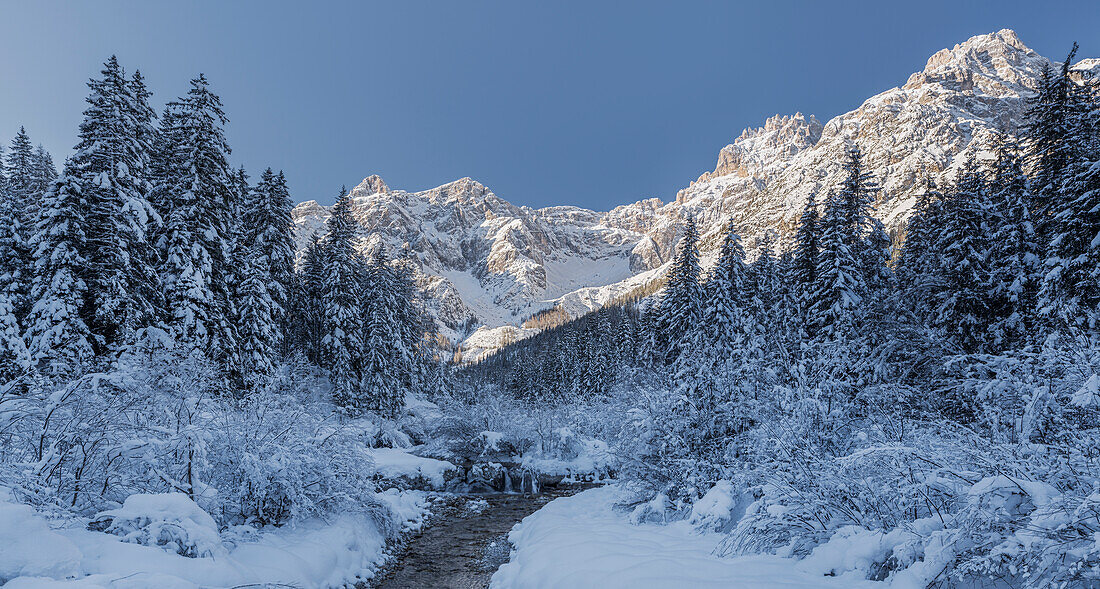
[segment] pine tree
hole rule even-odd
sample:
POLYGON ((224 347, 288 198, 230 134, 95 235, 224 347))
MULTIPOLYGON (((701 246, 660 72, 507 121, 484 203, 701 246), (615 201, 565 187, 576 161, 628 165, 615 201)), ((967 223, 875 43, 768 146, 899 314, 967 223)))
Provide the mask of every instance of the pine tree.
POLYGON ((734 224, 730 222, 720 249, 719 257, 707 280, 705 288, 705 303, 702 315, 702 324, 706 331, 706 338, 708 345, 712 346, 720 356, 732 357, 742 349, 748 330, 752 328, 746 306, 746 295, 752 293, 747 289, 750 285, 744 260, 744 252, 734 224))
POLYGON ((989 215, 991 208, 984 178, 972 158, 956 181, 955 186, 944 198, 943 223, 939 228, 935 248, 942 260, 943 285, 934 298, 934 324, 950 335, 967 352, 979 351, 986 339, 990 309, 991 278, 988 262, 990 248, 989 215))
POLYGON ((303 349, 307 358, 315 364, 321 365, 322 347, 321 342, 324 336, 325 315, 322 297, 327 255, 324 250, 324 244, 315 232, 303 255, 301 267, 295 276, 292 307, 293 311, 292 330, 296 344, 303 349))
POLYGON ((1012 138, 999 138, 994 150, 997 156, 990 174, 991 216, 989 266, 991 273, 991 303, 994 320, 991 330, 994 342, 1005 349, 1033 338, 1034 332, 1038 285, 1040 278, 1041 251, 1036 240, 1029 183, 1023 169, 1023 162, 1018 145, 1012 138))
POLYGON ((1049 229, 1044 235, 1049 238, 1041 296, 1043 309, 1061 324, 1095 330, 1100 329, 1100 213, 1100 85, 1088 78, 1080 85, 1068 79, 1068 61, 1063 66, 1062 76, 1066 78, 1065 134, 1060 143, 1060 155, 1065 158, 1063 171, 1049 204, 1049 229))
POLYGON ((799 297, 804 304, 808 302, 816 279, 817 262, 821 237, 820 216, 815 194, 810 195, 803 210, 798 227, 795 234, 795 247, 793 267, 794 276, 799 297))
POLYGON ((245 256, 242 281, 239 286, 236 305, 238 310, 236 325, 239 341, 239 350, 235 357, 240 361, 233 373, 239 390, 246 391, 256 389, 274 370, 278 340, 277 325, 273 317, 275 304, 267 289, 267 272, 261 255, 253 253, 245 256))
POLYGON ((934 182, 929 180, 927 188, 919 196, 913 213, 907 222, 905 239, 897 266, 897 274, 899 286, 904 293, 903 300, 909 309, 921 317, 928 318, 931 305, 931 282, 939 278, 940 263, 935 249, 938 229, 942 224, 943 196, 936 188, 934 182))
POLYGON ((0 291, 0 386, 14 379, 24 376, 30 369, 30 356, 20 332, 19 325, 14 312, 14 308, 6 294, 0 291))
POLYGON ((745 301, 749 312, 766 332, 771 333, 779 318, 775 315, 781 278, 774 254, 774 233, 767 229, 758 242, 758 252, 757 257, 749 268, 748 274, 750 278, 749 291, 750 295, 745 301))
POLYGON ((86 217, 89 203, 83 198, 80 184, 74 178, 66 176, 55 182, 44 198, 42 212, 37 224, 33 241, 35 263, 32 290, 33 305, 27 321, 28 329, 24 338, 28 343, 31 359, 44 373, 58 376, 71 375, 92 358, 91 334, 80 313, 88 289, 81 276, 88 266, 82 252, 87 251, 86 236, 86 217))
POLYGON ((851 248, 853 228, 850 221, 847 199, 838 193, 828 197, 822 223, 821 244, 816 272, 817 279, 812 296, 813 306, 808 311, 809 322, 818 336, 834 340, 849 339, 854 335, 859 311, 866 291, 862 268, 851 248))
MULTIPOLYGON (((32 260, 30 247, 27 237, 30 232, 23 225, 23 218, 19 203, 11 193, 7 192, 5 182, 0 187, 0 259, 5 261, 0 267, 0 294, 4 295, 13 307, 13 313, 20 319, 25 315, 29 306, 29 295, 32 270, 32 260)), ((0 183, 4 180, 0 175, 0 183)))
POLYGON ((152 254, 148 238, 149 224, 155 222, 156 215, 146 198, 150 188, 148 176, 153 129, 149 126, 147 96, 136 96, 113 55, 105 64, 101 79, 93 79, 88 84, 90 91, 75 153, 66 163, 64 174, 80 184, 81 194, 87 204, 86 251, 82 253, 88 264, 82 275, 88 289, 81 313, 93 336, 92 343, 97 353, 102 353, 129 339, 138 328, 150 322, 155 312, 148 295, 157 290, 156 276, 151 265, 152 254))
POLYGON ((0 175, 7 172, 0 196, 0 258, 7 261, 0 270, 0 290, 8 297, 17 321, 21 321, 29 309, 29 286, 32 262, 29 244, 41 195, 34 167, 34 155, 26 129, 22 127, 12 142, 5 166, 0 167, 0 175))
POLYGON ((672 365, 695 337, 695 331, 699 326, 702 307, 702 288, 699 281, 701 272, 698 247, 698 235, 694 219, 689 216, 686 223, 684 234, 680 241, 677 254, 669 271, 668 283, 660 303, 660 313, 657 330, 660 339, 658 343, 658 353, 663 356, 664 365, 672 365))
POLYGON ((227 121, 219 98, 211 92, 204 75, 193 78, 188 95, 170 104, 162 121, 163 142, 159 143, 159 183, 156 200, 166 213, 163 247, 166 300, 172 324, 178 338, 192 348, 204 351, 224 364, 236 346, 236 335, 230 323, 232 317, 229 303, 230 271, 227 265, 233 249, 230 217, 234 203, 234 186, 227 159, 230 151, 221 128, 227 121))
MULTIPOLYGON (((51 155, 42 145, 38 145, 35 151, 34 158, 34 189, 40 201, 41 196, 48 190, 53 181, 57 179, 58 174, 51 155)), ((35 214, 37 214, 37 208, 35 214)))
MULTIPOLYGON (((396 418, 404 406, 406 386, 405 382, 410 359, 398 320, 396 285, 384 251, 380 248, 373 256, 366 273, 365 313, 366 317, 362 364, 362 393, 365 398, 364 408, 374 411, 387 418, 396 418)), ((529 375, 516 385, 523 395, 529 390, 529 375)))
POLYGON ((360 395, 360 368, 358 359, 364 348, 362 321, 371 321, 373 317, 364 317, 361 295, 360 271, 361 261, 354 247, 357 225, 351 213, 351 202, 345 187, 332 210, 332 214, 327 223, 328 233, 325 239, 325 272, 321 296, 324 313, 324 335, 322 341, 322 366, 328 369, 333 387, 334 401, 352 415, 369 408, 360 395))
POLYGON ((730 426, 737 430, 734 414, 743 415, 747 405, 739 393, 741 384, 760 348, 758 339, 762 334, 753 309, 754 285, 751 270, 744 264, 744 252, 732 221, 724 238, 718 259, 705 284, 705 303, 701 319, 703 338, 693 347, 696 352, 688 357, 693 366, 682 366, 678 379, 693 378, 692 382, 680 380, 680 394, 684 395, 695 409, 711 416, 702 419, 711 435, 724 435, 730 426))
MULTIPOLYGON (((252 191, 247 201, 243 215, 246 232, 245 238, 248 248, 256 252, 264 271, 268 277, 269 291, 274 306, 272 310, 277 321, 284 325, 293 280, 295 248, 293 238, 293 222, 291 216, 293 205, 283 172, 276 174, 269 168, 264 171, 259 182, 252 191)), ((280 331, 286 331, 284 326, 280 331)))
POLYGON ((1055 222, 1053 218, 1057 205, 1059 189, 1064 180, 1066 170, 1072 159, 1066 139, 1072 135, 1071 123, 1075 85, 1068 73, 1077 49, 1075 44, 1057 74, 1045 63, 1042 71, 1037 94, 1030 99, 1023 134, 1032 181, 1032 188, 1034 196, 1034 217, 1039 243, 1046 247, 1052 235, 1055 222))
POLYGON ((36 158, 34 148, 24 127, 21 126, 18 133, 11 143, 7 159, 8 188, 11 194, 25 213, 23 223, 33 222, 34 216, 37 210, 37 201, 41 197, 36 158))

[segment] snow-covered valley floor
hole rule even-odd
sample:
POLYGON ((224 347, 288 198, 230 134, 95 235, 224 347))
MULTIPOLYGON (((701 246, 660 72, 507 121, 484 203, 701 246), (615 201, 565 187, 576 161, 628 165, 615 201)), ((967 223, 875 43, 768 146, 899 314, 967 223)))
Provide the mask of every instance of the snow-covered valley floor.
POLYGON ((771 556, 721 558, 712 553, 724 536, 714 533, 699 533, 684 520, 667 524, 631 524, 628 513, 614 508, 621 498, 621 492, 615 485, 585 491, 571 497, 557 499, 522 521, 508 536, 514 547, 510 560, 492 576, 491 589, 585 589, 674 589, 691 588, 786 589, 882 587, 881 583, 870 582, 858 577, 826 577, 803 568, 794 560, 771 556))

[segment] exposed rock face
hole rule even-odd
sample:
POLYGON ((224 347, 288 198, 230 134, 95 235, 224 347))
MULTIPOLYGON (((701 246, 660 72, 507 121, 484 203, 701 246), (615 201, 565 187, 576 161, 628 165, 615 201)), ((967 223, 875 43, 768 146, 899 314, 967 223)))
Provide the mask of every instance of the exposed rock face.
MULTIPOLYGON (((700 225, 704 254, 716 249, 722 227, 733 219, 749 247, 768 229, 789 236, 810 193, 823 198, 840 183, 845 152, 852 144, 861 146, 867 168, 882 186, 877 214, 891 230, 902 226, 928 179, 945 184, 968 157, 982 150, 990 133, 1017 131, 1030 93, 1048 60, 1025 46, 1011 30, 974 37, 932 56, 922 71, 910 75, 905 84, 869 98, 862 105, 823 124, 801 114, 770 117, 761 128, 747 130, 720 152, 715 170, 704 174, 666 203, 652 197, 602 213, 574 207, 534 209, 512 205, 469 177, 420 193, 391 190, 375 175, 352 190, 354 212, 363 228, 364 248, 373 246, 366 235, 410 259, 442 323, 455 328, 467 320, 490 327, 516 323, 528 315, 556 304, 575 314, 592 309, 659 276, 672 256, 683 216, 690 212, 700 225)), ((312 231, 322 230, 329 210, 310 200, 294 210, 301 246, 312 231)), ((1073 67, 1083 76, 1100 72, 1100 59, 1084 59, 1073 67)), ((483 331, 478 346, 486 345, 483 331)))
POLYGON ((742 177, 756 176, 778 162, 786 161, 803 150, 813 146, 820 139, 823 126, 812 114, 808 120, 800 112, 791 116, 776 115, 767 119, 763 128, 747 129, 731 144, 720 151, 715 171, 701 175, 697 182, 733 174, 742 177))

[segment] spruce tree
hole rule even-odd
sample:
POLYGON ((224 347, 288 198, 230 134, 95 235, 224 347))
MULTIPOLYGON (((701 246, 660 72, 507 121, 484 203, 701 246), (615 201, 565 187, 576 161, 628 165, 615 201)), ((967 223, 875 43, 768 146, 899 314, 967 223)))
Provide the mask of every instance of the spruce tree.
MULTIPOLYGON (((1049 206, 1048 249, 1041 294, 1043 310, 1056 319, 1059 324, 1093 330, 1100 329, 1100 121, 1100 86, 1093 79, 1085 79, 1081 85, 1068 80, 1064 136, 1060 144, 1065 166, 1049 206)), ((1067 64, 1063 64, 1063 76, 1068 77, 1067 64)))
POLYGON ((898 284, 904 295, 902 299, 911 311, 926 319, 930 316, 931 300, 931 282, 939 278, 940 263, 935 249, 938 230, 942 223, 943 195, 937 190, 933 181, 929 180, 926 188, 919 196, 913 213, 907 221, 905 239, 897 265, 898 284))
POLYGON ((11 301, 5 293, 0 292, 0 387, 12 380, 26 375, 31 365, 30 356, 22 336, 11 301))
POLYGON ((268 275, 261 256, 254 252, 244 258, 242 281, 237 290, 238 294, 236 304, 238 311, 236 327, 238 333, 239 349, 236 356, 239 362, 232 374, 235 378, 238 390, 247 391, 257 389, 274 371, 278 340, 278 327, 274 319, 275 304, 268 291, 268 275))
POLYGON ((24 217, 17 199, 7 190, 2 176, 0 176, 0 230, 0 259, 5 261, 0 267, 0 294, 4 295, 13 307, 13 312, 20 320, 25 315, 30 303, 30 282, 32 278, 33 264, 28 236, 32 232, 23 226, 24 217))
MULTIPOLYGON (((409 368, 409 354, 398 321, 398 300, 392 273, 384 250, 380 247, 373 255, 366 272, 366 278, 364 304, 366 317, 362 350, 362 382, 363 408, 374 411, 387 418, 395 418, 404 407, 407 372, 409 368)), ((521 374, 521 380, 515 384, 521 395, 525 395, 529 389, 529 374, 521 374)))
POLYGON ((989 176, 989 197, 991 201, 990 230, 991 240, 989 258, 992 315, 994 319, 991 332, 995 344, 1005 349, 1034 338, 1038 284, 1040 280, 1041 250, 1036 240, 1029 183, 1024 171, 1020 149, 1013 138, 1001 137, 994 147, 996 158, 989 176))
POLYGON ((1037 235, 1042 246, 1047 247, 1052 236, 1055 222, 1053 218, 1059 197, 1059 191, 1072 158, 1067 140, 1072 134, 1071 125, 1075 84, 1068 73, 1078 47, 1075 42, 1073 47, 1057 73, 1048 65, 1044 65, 1036 95, 1030 98, 1023 135, 1032 182, 1034 201, 1034 217, 1037 235))
POLYGON ((151 264, 153 258, 148 238, 150 224, 155 222, 156 215, 146 198, 150 189, 148 174, 153 130, 149 127, 147 96, 136 96, 114 56, 105 63, 101 78, 89 81, 90 91, 75 153, 66 163, 64 175, 79 183, 82 197, 87 204, 85 240, 87 248, 82 254, 88 265, 81 273, 88 290, 81 313, 93 336, 92 343, 97 353, 103 353, 117 345, 127 342, 137 329, 153 320, 154 309, 149 299, 150 293, 157 291, 156 275, 151 264))
POLYGON ((808 301, 816 280, 816 270, 821 237, 820 214, 816 200, 816 193, 809 196, 800 218, 799 224, 795 234, 795 246, 793 266, 793 274, 796 281, 796 287, 800 298, 804 303, 808 301))
POLYGON ((211 357, 224 363, 236 346, 236 336, 230 323, 232 317, 229 302, 230 270, 227 263, 233 249, 230 217, 234 201, 234 186, 227 159, 230 152, 222 127, 227 121, 219 98, 210 91, 208 81, 201 74, 191 81, 191 88, 186 96, 169 104, 162 123, 157 201, 166 213, 163 248, 166 301, 173 328, 185 346, 208 353, 211 357))
POLYGON ((938 235, 934 246, 941 259, 942 286, 934 298, 934 324, 948 334, 966 352, 979 351, 986 340, 990 311, 991 276, 988 262, 990 249, 989 220, 991 207, 984 177, 974 161, 970 160, 953 187, 944 197, 943 223, 938 229, 938 235))
POLYGON ((37 210, 38 200, 41 196, 41 185, 34 148, 24 127, 21 126, 18 133, 11 143, 6 165, 8 189, 24 213, 22 221, 25 227, 28 223, 33 223, 34 215, 37 210))
POLYGON ((57 179, 58 174, 51 155, 42 145, 38 145, 35 151, 34 158, 34 180, 35 184, 34 189, 39 199, 44 195, 53 181, 57 179))
POLYGON ((43 199, 42 214, 39 218, 33 240, 35 264, 31 295, 33 303, 27 322, 28 327, 25 337, 32 362, 48 375, 61 376, 74 374, 92 358, 91 332, 80 313, 88 289, 82 277, 88 265, 82 253, 88 250, 86 240, 88 203, 83 197, 80 183, 73 177, 65 176, 54 183, 43 199))
POLYGON ((812 296, 813 305, 808 311, 808 319, 818 337, 834 340, 849 339, 854 336, 860 309, 866 292, 863 269, 850 245, 854 228, 850 222, 848 200, 840 194, 832 194, 826 201, 825 213, 822 220, 822 233, 816 273, 816 282, 812 296))
POLYGON ((668 282, 660 302, 660 313, 657 330, 659 336, 658 351, 666 365, 672 365, 691 343, 698 328, 702 309, 702 288, 700 282, 701 269, 699 259, 697 228, 693 217, 689 216, 685 226, 685 232, 679 243, 677 254, 669 271, 668 282))
POLYGON ((303 255, 301 267, 295 275, 292 307, 293 311, 292 330, 296 344, 302 348, 307 358, 316 365, 322 365, 322 340, 324 336, 325 316, 323 301, 323 288, 327 255, 324 250, 324 244, 314 232, 303 255))
POLYGON ((357 225, 351 213, 351 200, 343 187, 327 223, 328 233, 324 240, 325 266, 321 297, 324 314, 324 335, 322 339, 321 365, 329 370, 335 402, 349 414, 357 414, 368 408, 361 396, 359 355, 364 352, 363 321, 371 321, 373 317, 364 317, 360 283, 361 261, 355 249, 357 225))
POLYGON ((272 310, 277 321, 284 326, 293 277, 295 248, 293 238, 293 224, 291 213, 293 205, 283 172, 276 174, 269 168, 264 171, 247 200, 243 214, 246 242, 249 249, 255 252, 262 267, 268 278, 269 292, 274 306, 272 310))

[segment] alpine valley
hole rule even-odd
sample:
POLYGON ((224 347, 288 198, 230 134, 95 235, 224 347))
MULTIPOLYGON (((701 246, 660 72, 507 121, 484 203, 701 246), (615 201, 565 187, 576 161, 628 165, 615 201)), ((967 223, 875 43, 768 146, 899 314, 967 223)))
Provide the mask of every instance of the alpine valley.
MULTIPOLYGON (((930 57, 922 71, 911 74, 904 84, 868 98, 863 104, 824 123, 800 113, 772 116, 760 128, 748 129, 720 151, 714 170, 701 175, 667 202, 653 197, 602 212, 566 205, 536 209, 511 204, 477 181, 466 177, 420 193, 389 188, 381 178, 372 174, 351 190, 353 213, 360 226, 362 250, 383 246, 413 266, 414 275, 443 333, 462 348, 465 360, 538 331, 522 324, 534 314, 556 307, 574 317, 621 297, 638 293, 667 270, 686 214, 694 217, 699 227, 704 258, 714 258, 725 223, 734 220, 751 252, 771 233, 776 243, 788 239, 809 196, 823 200, 842 178, 845 153, 854 143, 862 149, 866 168, 881 185, 876 213, 897 241, 920 193, 931 183, 945 184, 968 157, 992 158, 984 149, 992 132, 1015 133, 1044 66, 1052 62, 1026 46, 1011 29, 974 37, 930 57)), ((299 252, 315 234, 323 233, 331 208, 307 200, 293 210, 299 252)), ((1073 69, 1100 71, 1100 59, 1083 59, 1073 69)))

